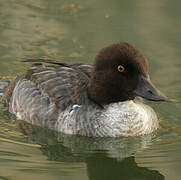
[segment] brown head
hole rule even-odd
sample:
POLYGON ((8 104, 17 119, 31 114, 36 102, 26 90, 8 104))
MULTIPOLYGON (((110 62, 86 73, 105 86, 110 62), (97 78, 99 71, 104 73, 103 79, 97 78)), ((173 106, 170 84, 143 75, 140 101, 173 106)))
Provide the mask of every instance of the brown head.
POLYGON ((142 54, 135 47, 128 43, 124 42, 113 44, 102 49, 98 53, 95 58, 95 60, 89 83, 88 89, 88 93, 91 99, 100 104, 108 104, 114 102, 124 101, 133 99, 137 96, 140 96, 150 100, 160 101, 161 100, 165 100, 165 96, 163 95, 154 87, 149 78, 148 70, 148 66, 146 60, 142 54))

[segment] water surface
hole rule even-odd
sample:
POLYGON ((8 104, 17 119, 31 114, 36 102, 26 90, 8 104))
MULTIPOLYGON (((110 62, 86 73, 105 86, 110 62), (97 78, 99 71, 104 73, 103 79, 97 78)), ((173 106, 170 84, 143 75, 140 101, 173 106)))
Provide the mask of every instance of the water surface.
POLYGON ((6 105, 1 101, 0 108, 0 179, 23 180, 41 179, 62 180, 99 180, 122 179, 126 180, 135 179, 153 180, 158 179, 175 180, 179 180, 181 175, 181 120, 180 116, 181 108, 181 85, 180 81, 181 73, 181 63, 180 59, 181 55, 181 41, 180 34, 181 24, 180 19, 181 13, 180 11, 181 1, 177 0, 173 1, 165 0, 150 1, 138 0, 114 0, 110 1, 100 0, 82 1, 84 0, 53 0, 49 1, 37 0, 1 0, 0 7, 0 80, 12 78, 28 69, 29 64, 22 64, 21 60, 29 58, 49 58, 69 62, 77 62, 92 63, 95 55, 99 49, 113 42, 127 41, 135 45, 147 58, 149 65, 151 78, 157 87, 169 97, 169 101, 165 103, 159 103, 145 102, 152 106, 159 116, 161 128, 154 134, 141 137, 127 138, 90 138, 65 135, 32 126, 21 121, 17 121, 15 117, 8 113, 6 105))

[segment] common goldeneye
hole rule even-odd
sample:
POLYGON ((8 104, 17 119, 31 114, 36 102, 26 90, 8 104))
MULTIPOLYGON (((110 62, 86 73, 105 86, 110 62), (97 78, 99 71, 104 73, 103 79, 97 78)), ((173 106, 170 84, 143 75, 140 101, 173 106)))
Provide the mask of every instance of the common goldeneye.
POLYGON ((97 54, 93 65, 77 64, 69 64, 51 60, 39 59, 24 60, 27 62, 35 62, 32 66, 24 75, 20 75, 7 86, 4 90, 4 96, 9 106, 9 111, 18 118, 39 126, 65 133, 93 137, 104 137, 135 136, 151 133, 158 128, 158 120, 156 115, 152 108, 142 103, 137 97, 139 96, 149 100, 158 101, 162 101, 167 98, 157 90, 151 82, 148 73, 148 66, 145 57, 133 46, 126 42, 122 42, 113 44, 102 49, 97 54), (42 63, 50 63, 47 65, 42 63))

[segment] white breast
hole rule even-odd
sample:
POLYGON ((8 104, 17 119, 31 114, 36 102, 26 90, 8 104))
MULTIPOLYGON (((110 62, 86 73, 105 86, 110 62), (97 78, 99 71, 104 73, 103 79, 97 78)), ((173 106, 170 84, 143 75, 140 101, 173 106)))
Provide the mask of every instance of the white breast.
POLYGON ((156 115, 152 108, 142 103, 136 103, 133 101, 126 101, 124 102, 114 103, 110 105, 106 106, 104 111, 101 115, 100 117, 100 121, 102 121, 105 126, 110 127, 110 135, 113 136, 133 136, 151 133, 152 132, 156 129, 158 128, 158 120, 156 115))
POLYGON ((126 102, 113 103, 104 107, 104 109, 88 106, 87 107, 83 106, 76 105, 71 108, 67 108, 62 114, 61 112, 56 125, 56 129, 67 134, 78 134, 86 136, 106 137, 131 136, 135 136, 139 135, 148 134, 152 132, 158 128, 158 122, 157 117, 154 111, 148 106, 142 103, 136 103, 133 101, 124 101, 126 102))

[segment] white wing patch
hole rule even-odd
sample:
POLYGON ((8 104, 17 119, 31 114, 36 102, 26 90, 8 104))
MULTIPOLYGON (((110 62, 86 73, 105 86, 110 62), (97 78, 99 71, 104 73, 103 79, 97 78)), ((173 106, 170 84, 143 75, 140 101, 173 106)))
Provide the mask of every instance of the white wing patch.
POLYGON ((22 117, 19 111, 18 113, 17 111, 16 115, 17 119, 22 120, 22 117))

